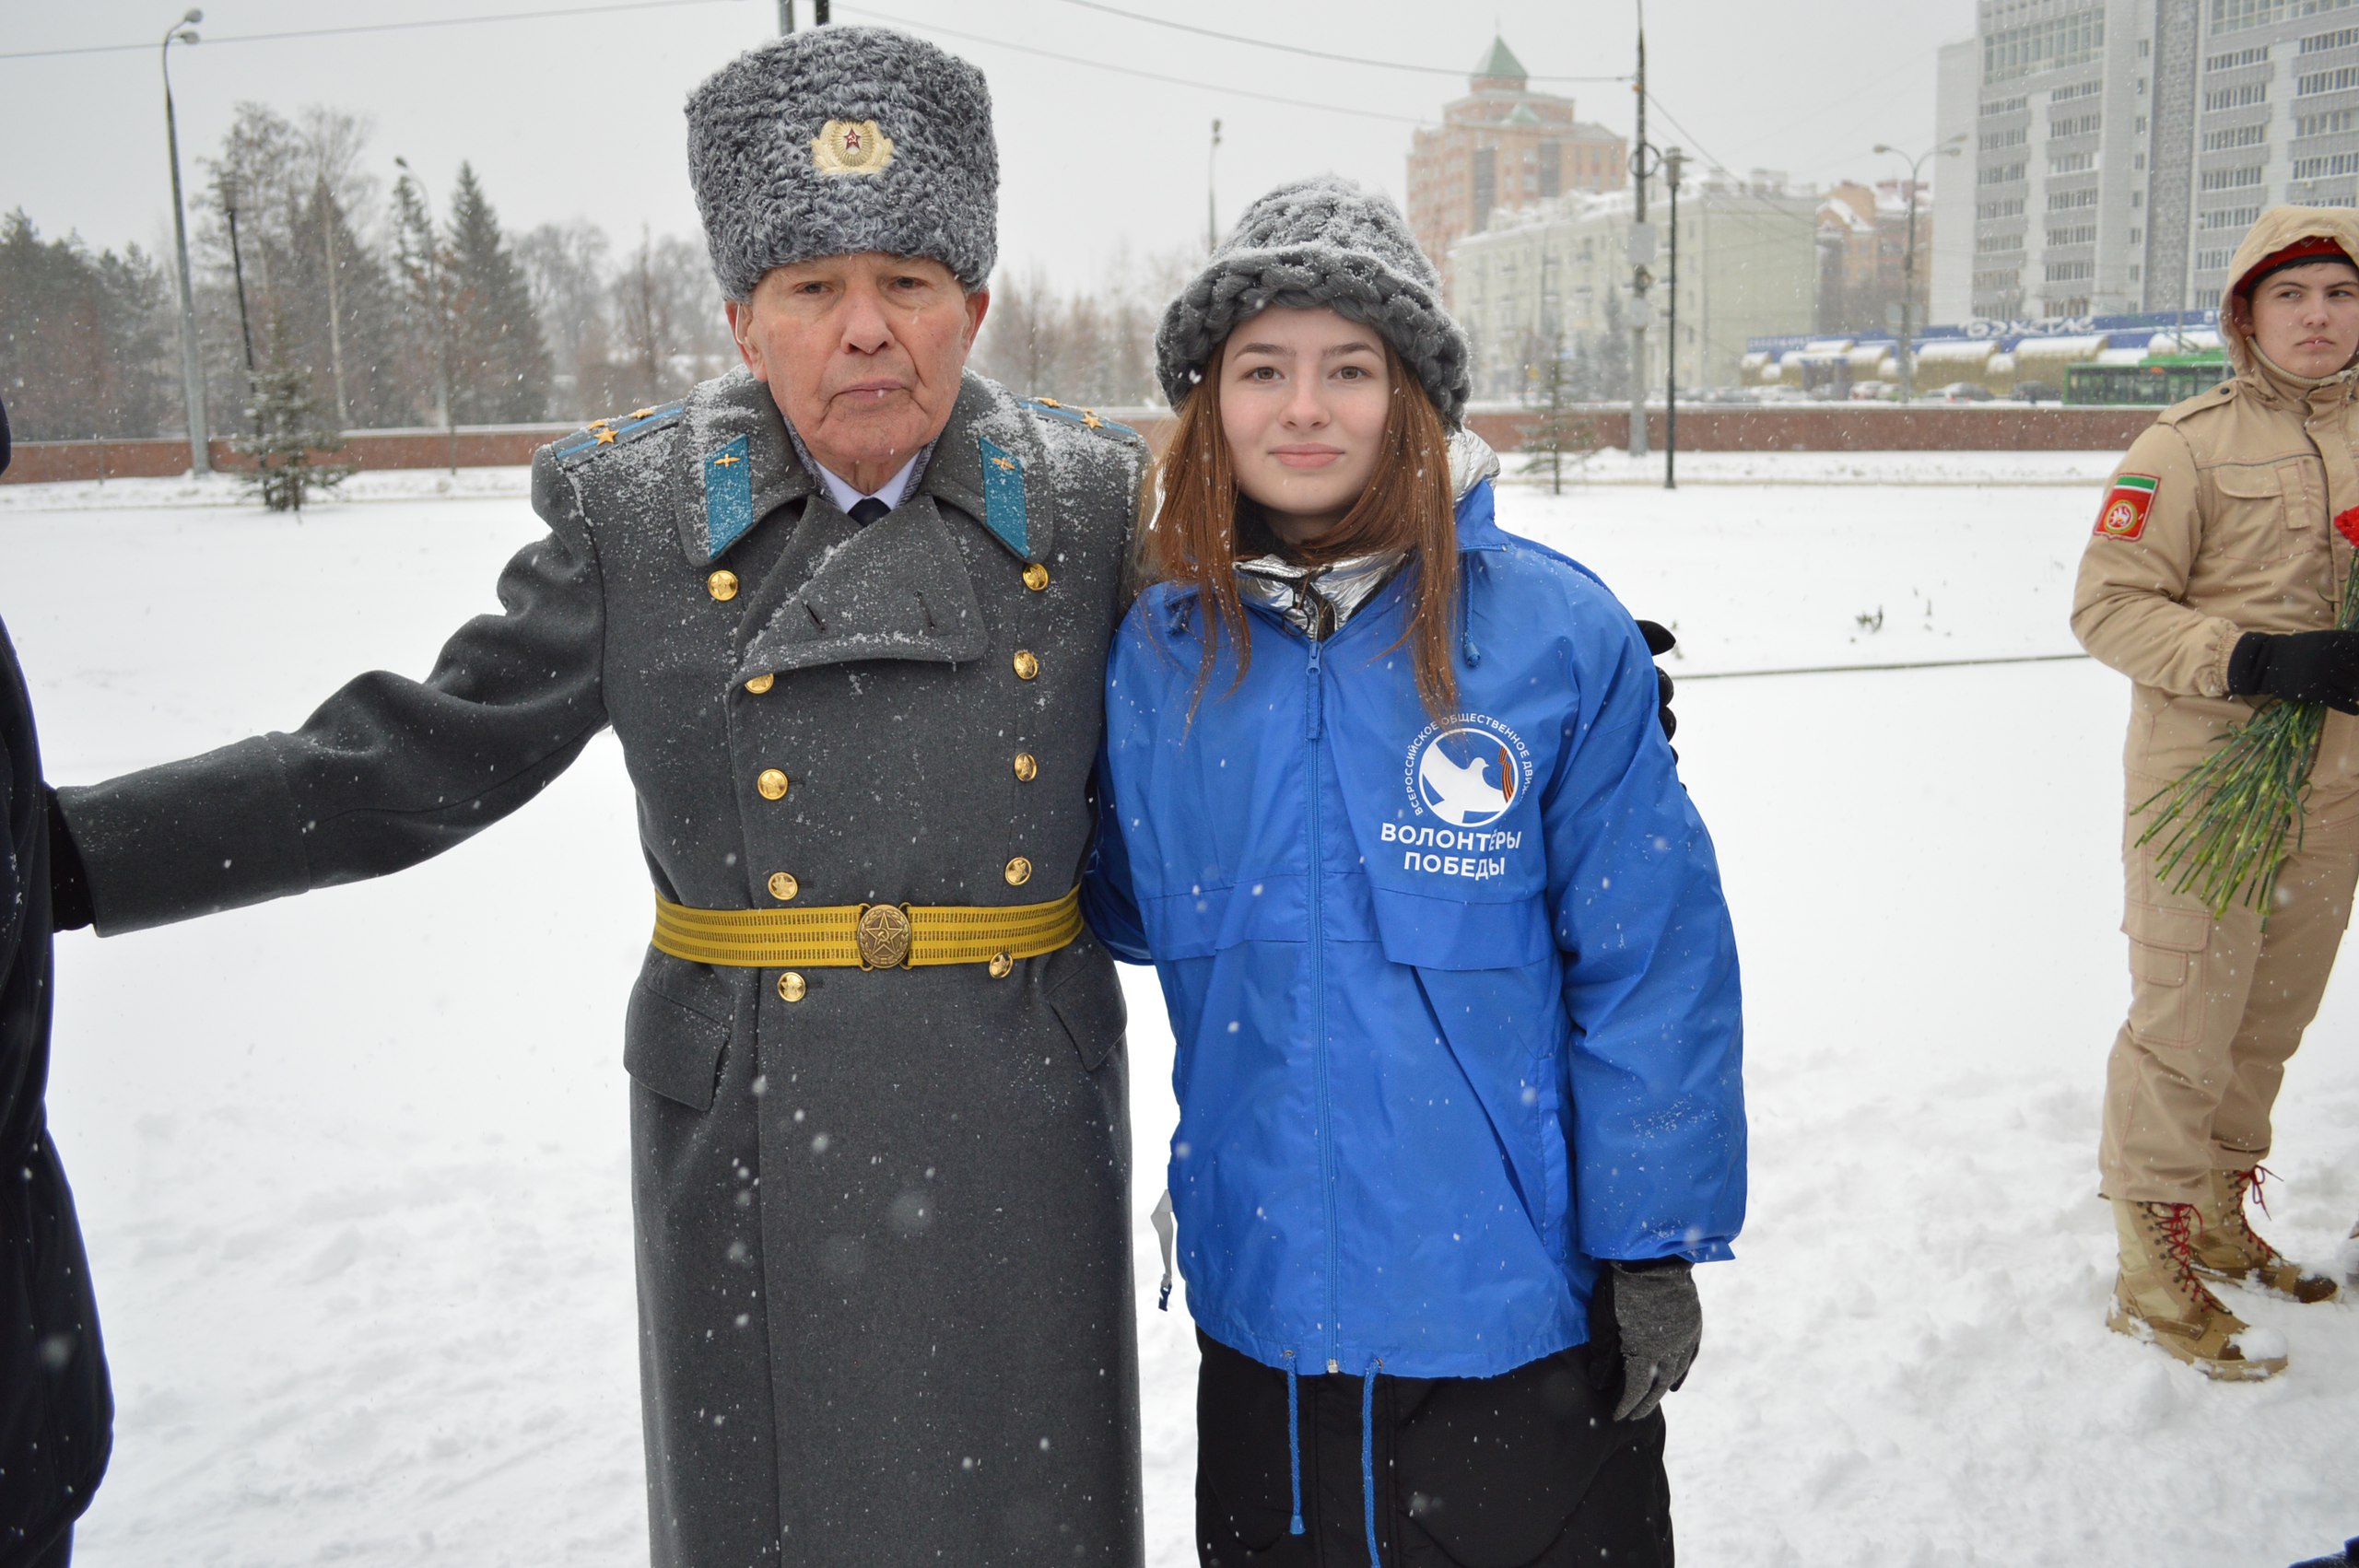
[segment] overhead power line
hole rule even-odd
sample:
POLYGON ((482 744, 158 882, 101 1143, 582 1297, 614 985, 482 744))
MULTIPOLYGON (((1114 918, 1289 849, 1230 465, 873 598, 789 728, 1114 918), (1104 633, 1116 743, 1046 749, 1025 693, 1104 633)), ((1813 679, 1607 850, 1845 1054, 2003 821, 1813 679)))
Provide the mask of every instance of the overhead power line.
POLYGON ((932 21, 897 16, 862 5, 838 5, 835 9, 922 31, 984 44, 1060 63, 1162 83, 1218 93, 1227 97, 1261 100, 1319 112, 1332 113, 1424 127, 1438 123, 1435 118, 1401 115, 1379 111, 1306 100, 1292 95, 1261 92, 1219 83, 1171 76, 1041 49, 1034 46, 946 27, 932 21))
MULTIPOLYGON (((523 20, 578 18, 586 15, 719 4, 741 4, 744 0, 615 0, 605 3, 478 16, 431 18, 243 34, 205 34, 203 42, 210 47, 229 44, 444 28, 523 20)), ((0 52, 0 60, 38 58, 154 50, 158 44, 152 40, 147 41, 37 50, 0 52)))
MULTIPOLYGON (((1450 67, 1359 57, 1226 32, 1123 9, 1094 0, 1062 0, 1080 8, 1210 39, 1337 63, 1415 73, 1464 78, 1471 73, 1450 67)), ((1615 83, 1630 81, 1629 75, 1612 76, 1529 76, 1527 80, 1570 83, 1615 83)))

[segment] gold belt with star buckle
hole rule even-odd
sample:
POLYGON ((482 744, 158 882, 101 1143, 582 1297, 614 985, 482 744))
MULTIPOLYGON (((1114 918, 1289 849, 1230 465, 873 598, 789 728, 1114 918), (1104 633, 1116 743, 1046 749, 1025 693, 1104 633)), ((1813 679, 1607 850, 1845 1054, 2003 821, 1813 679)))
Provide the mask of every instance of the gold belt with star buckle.
POLYGON ((1002 962, 1050 954, 1072 942, 1083 930, 1078 886, 1053 902, 1007 907, 940 907, 881 904, 784 909, 700 909, 675 904, 659 895, 652 946, 675 958, 713 965, 760 968, 844 967, 880 969, 982 963, 1002 970, 1002 962))

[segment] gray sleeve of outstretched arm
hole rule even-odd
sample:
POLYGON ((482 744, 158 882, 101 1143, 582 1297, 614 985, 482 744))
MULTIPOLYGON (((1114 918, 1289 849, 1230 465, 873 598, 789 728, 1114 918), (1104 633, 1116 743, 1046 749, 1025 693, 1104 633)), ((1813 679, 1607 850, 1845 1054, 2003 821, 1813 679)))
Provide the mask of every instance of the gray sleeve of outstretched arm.
POLYGON ((298 731, 264 735, 93 786, 60 790, 59 802, 85 864, 98 930, 112 935, 401 870, 450 848, 527 802, 568 766, 605 721, 603 696, 604 592, 595 548, 573 480, 545 449, 534 462, 534 503, 550 531, 511 559, 497 585, 502 611, 473 619, 447 641, 425 681, 371 671, 334 692, 298 731))

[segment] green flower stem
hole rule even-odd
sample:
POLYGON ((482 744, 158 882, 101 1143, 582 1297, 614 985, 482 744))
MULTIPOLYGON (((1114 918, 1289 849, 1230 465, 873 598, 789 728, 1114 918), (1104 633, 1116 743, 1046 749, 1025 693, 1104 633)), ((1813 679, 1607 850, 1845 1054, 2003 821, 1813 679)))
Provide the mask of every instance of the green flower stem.
MULTIPOLYGON (((2160 839, 2155 873, 2175 894, 2192 895, 2218 919, 2238 902, 2260 909, 2265 929, 2279 875, 2289 854, 2300 846, 2310 775, 2321 743, 2327 710, 2323 704, 2276 701, 2228 731, 2212 755, 2134 809, 2155 813, 2136 842, 2141 848, 2160 839)), ((2359 556, 2354 556, 2338 607, 2337 629, 2359 630, 2359 556)))

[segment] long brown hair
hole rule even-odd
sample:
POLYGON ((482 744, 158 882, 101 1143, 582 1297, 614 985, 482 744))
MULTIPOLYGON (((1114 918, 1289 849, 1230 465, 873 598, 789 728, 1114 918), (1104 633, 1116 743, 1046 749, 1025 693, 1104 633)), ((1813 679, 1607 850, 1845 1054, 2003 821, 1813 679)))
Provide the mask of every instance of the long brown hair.
POLYGON ((1215 348, 1178 415, 1176 428, 1156 462, 1152 488, 1160 501, 1155 518, 1139 533, 1138 574, 1144 581, 1189 583, 1205 606, 1203 646, 1191 711, 1200 703, 1217 661, 1219 639, 1226 635, 1238 649, 1236 689, 1250 662, 1250 630, 1235 581, 1235 562, 1276 549, 1312 568, 1373 553, 1405 551, 1415 575, 1409 622, 1394 647, 1411 644, 1415 685, 1425 709, 1438 722, 1455 710, 1456 690, 1451 648, 1459 569, 1447 429, 1419 382, 1387 342, 1384 350, 1391 395, 1379 460, 1366 489, 1337 525, 1313 543, 1281 546, 1254 504, 1238 490, 1220 411, 1221 372, 1226 344, 1215 348))

